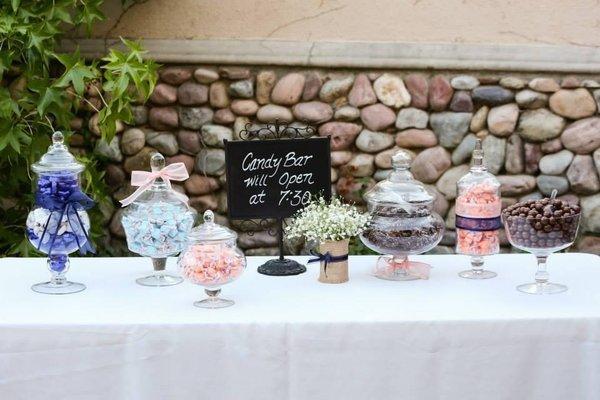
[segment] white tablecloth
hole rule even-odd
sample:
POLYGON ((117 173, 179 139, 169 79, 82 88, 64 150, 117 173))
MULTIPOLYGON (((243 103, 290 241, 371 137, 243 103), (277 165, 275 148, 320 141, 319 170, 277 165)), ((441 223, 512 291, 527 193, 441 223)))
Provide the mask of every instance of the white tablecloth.
MULTIPOLYGON (((257 274, 255 269, 265 258, 249 258, 249 268, 239 280, 223 288, 223 296, 237 301, 229 309, 209 310, 192 307, 192 302, 203 297, 203 289, 188 283, 166 288, 138 287, 133 280, 151 270, 150 260, 138 258, 73 258, 69 278, 87 284, 87 291, 66 296, 50 296, 31 292, 29 285, 47 279, 44 259, 0 259, 0 399, 155 400, 217 399, 221 400, 284 399, 331 400, 370 399, 456 399, 565 400, 600 399, 600 257, 587 254, 561 254, 550 256, 548 266, 552 280, 569 285, 567 293, 547 296, 526 295, 514 290, 517 284, 531 281, 536 267, 531 255, 499 255, 487 259, 487 266, 499 273, 497 279, 474 281, 457 278, 457 272, 468 265, 466 256, 417 256, 435 266, 429 281, 391 282, 369 276, 374 257, 351 257, 351 280, 348 284, 332 285, 317 283, 318 265, 310 264, 308 273, 294 277, 270 277, 257 274)), ((169 259, 168 268, 175 269, 175 259, 169 259)))

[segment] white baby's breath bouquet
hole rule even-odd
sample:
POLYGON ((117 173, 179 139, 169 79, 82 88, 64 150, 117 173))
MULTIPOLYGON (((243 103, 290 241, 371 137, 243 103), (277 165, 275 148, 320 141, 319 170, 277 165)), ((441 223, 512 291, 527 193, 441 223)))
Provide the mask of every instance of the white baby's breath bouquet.
POLYGON ((359 235, 366 227, 370 221, 370 217, 368 213, 362 213, 355 207, 351 205, 343 203, 338 197, 333 197, 329 203, 322 197, 315 198, 304 208, 297 212, 292 223, 286 227, 285 231, 288 238, 293 239, 303 237, 309 241, 337 241, 347 239, 359 235))

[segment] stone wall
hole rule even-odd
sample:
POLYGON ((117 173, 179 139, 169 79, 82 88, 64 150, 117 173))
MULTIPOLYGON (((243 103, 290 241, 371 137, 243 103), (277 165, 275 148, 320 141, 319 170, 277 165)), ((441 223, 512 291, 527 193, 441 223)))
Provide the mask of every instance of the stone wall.
MULTIPOLYGON (((438 195, 437 210, 446 220, 448 231, 436 252, 451 252, 455 236, 453 207, 456 180, 466 172, 476 137, 482 138, 488 169, 500 178, 505 206, 525 198, 537 198, 557 189, 561 197, 581 204, 585 216, 578 245, 581 251, 600 252, 600 168, 600 83, 590 77, 495 75, 428 74, 399 71, 335 71, 203 66, 168 66, 161 69, 159 82, 148 104, 134 107, 135 127, 125 127, 110 145, 99 141, 95 150, 109 160, 106 173, 116 201, 132 192, 127 182, 132 169, 148 169, 148 157, 155 149, 167 156, 169 162, 184 162, 192 177, 177 189, 186 192, 196 210, 212 209, 226 215, 223 139, 234 140, 246 123, 264 124, 273 121, 307 121, 317 127, 319 135, 332 137, 332 163, 331 178, 334 190, 348 200, 362 204, 360 193, 388 175, 391 155, 401 147, 414 155, 413 174, 438 195)), ((250 254, 274 253, 276 240, 263 231, 252 236, 241 234, 239 243, 250 254)), ((120 212, 116 211, 108 224, 114 248, 122 244, 123 233, 120 224, 120 212)), ((95 130, 92 117, 90 129, 95 130)))

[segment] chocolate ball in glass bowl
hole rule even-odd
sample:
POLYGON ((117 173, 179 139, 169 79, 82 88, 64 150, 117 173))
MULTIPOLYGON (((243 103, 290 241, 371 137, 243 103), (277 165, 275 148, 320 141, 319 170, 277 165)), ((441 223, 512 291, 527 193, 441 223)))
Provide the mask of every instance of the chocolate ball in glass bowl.
POLYGON ((520 202, 506 208, 502 213, 502 218, 508 239, 515 248, 531 253, 536 256, 538 263, 538 270, 535 277, 535 282, 518 286, 519 291, 532 294, 548 294, 565 292, 568 288, 564 285, 548 282, 549 275, 546 269, 546 261, 548 256, 553 253, 567 248, 573 244, 576 238, 581 215, 580 207, 559 199, 547 198, 538 200, 531 200, 520 202))

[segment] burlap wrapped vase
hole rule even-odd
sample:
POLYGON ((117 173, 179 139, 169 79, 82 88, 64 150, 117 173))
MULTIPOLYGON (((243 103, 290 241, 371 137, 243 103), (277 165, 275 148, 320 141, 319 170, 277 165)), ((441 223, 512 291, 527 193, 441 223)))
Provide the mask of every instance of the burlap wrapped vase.
MULTIPOLYGON (((323 283, 330 283, 334 284, 347 282, 349 280, 348 269, 348 259, 340 261, 329 261, 326 266, 325 260, 321 260, 320 265, 320 270, 319 281, 323 283)), ((319 243, 319 254, 324 255, 329 254, 334 257, 347 256, 348 254, 349 240, 347 239, 337 241, 324 241, 319 243)))

